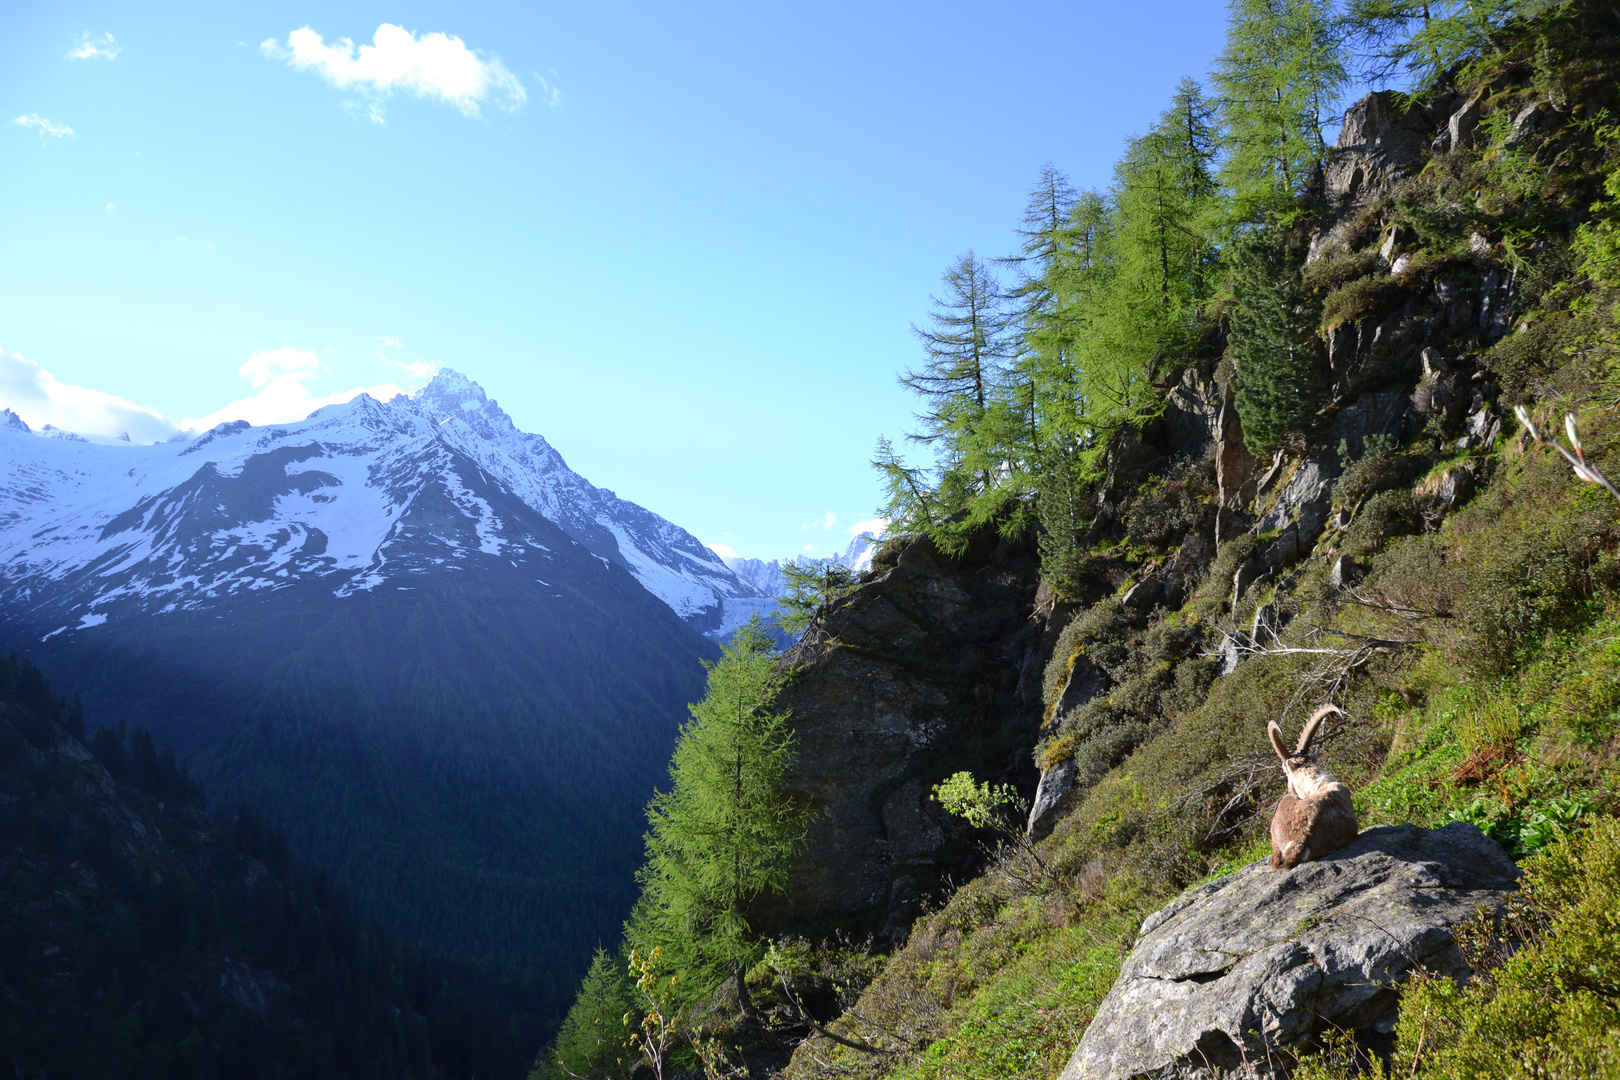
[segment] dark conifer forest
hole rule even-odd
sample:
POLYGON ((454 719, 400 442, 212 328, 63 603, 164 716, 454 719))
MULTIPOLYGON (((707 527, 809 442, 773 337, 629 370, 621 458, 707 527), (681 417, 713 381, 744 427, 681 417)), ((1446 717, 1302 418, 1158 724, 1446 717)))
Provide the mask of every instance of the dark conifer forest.
POLYGON ((146 730, 97 729, 86 742, 81 705, 58 697, 37 668, 14 657, 0 659, 0 1066, 8 1076, 197 1078, 521 1076, 558 998, 555 982, 509 977, 408 944, 357 913, 346 892, 324 874, 293 858, 285 837, 248 808, 208 810, 203 791, 146 730))

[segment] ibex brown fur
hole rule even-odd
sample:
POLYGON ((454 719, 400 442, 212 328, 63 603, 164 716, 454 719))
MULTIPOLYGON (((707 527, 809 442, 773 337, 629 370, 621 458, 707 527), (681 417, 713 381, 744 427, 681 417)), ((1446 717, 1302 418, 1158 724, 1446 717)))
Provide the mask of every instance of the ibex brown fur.
POLYGON ((1302 863, 1320 858, 1349 844, 1359 833, 1350 790, 1315 763, 1315 755, 1306 752, 1310 742, 1324 718, 1331 713, 1343 714, 1339 707, 1329 704, 1321 707, 1307 720, 1293 754, 1285 752, 1282 730, 1274 720, 1268 725, 1270 739, 1288 778, 1288 789, 1277 808, 1271 824, 1272 855, 1269 862, 1273 868, 1290 869, 1302 863))

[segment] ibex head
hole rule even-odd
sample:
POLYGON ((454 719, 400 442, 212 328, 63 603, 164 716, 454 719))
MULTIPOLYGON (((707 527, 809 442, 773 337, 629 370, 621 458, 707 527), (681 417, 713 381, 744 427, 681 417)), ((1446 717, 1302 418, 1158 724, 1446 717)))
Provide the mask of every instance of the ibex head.
POLYGON ((1289 791, 1299 798, 1309 798, 1327 785, 1336 783, 1333 777, 1316 764, 1316 755, 1309 752, 1309 746, 1323 720, 1330 714, 1343 715, 1343 711, 1335 705, 1327 704, 1317 709, 1306 721, 1297 744, 1291 754, 1286 751, 1281 726, 1272 720, 1267 727, 1270 740, 1288 777, 1289 791))

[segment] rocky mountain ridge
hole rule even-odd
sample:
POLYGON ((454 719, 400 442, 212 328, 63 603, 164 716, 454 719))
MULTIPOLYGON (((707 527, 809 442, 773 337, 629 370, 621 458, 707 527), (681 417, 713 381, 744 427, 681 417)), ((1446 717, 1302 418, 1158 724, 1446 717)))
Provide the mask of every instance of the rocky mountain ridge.
POLYGON ((491 480, 595 555, 623 568, 696 630, 718 631, 726 599, 761 596, 685 530, 580 478, 542 436, 522 432, 475 383, 446 368, 418 393, 383 404, 365 395, 291 424, 256 429, 242 422, 221 425, 186 444, 108 445, 29 438, 26 425, 10 414, 0 475, 0 606, 12 624, 22 617, 51 633, 83 631, 129 614, 202 609, 320 579, 340 598, 464 560, 470 553, 544 560, 544 548, 526 546, 471 488, 491 480), (412 522, 412 507, 428 488, 457 508, 456 514, 423 528, 412 522))
MULTIPOLYGON (((800 1048, 785 1074, 797 1080, 897 1076, 1285 1076, 1308 1054, 1316 1076, 1361 1076, 1377 1056, 1419 1076, 1444 1053, 1473 1054, 1461 1016, 1483 1016, 1504 968, 1460 998, 1409 976, 1415 963, 1460 980, 1522 946, 1560 950, 1541 923, 1521 940, 1498 923, 1497 954, 1458 946, 1478 908, 1500 914, 1523 860, 1579 835, 1581 815, 1613 816, 1613 715, 1585 689, 1613 676, 1596 640, 1613 630, 1615 509, 1512 416, 1523 404, 1545 429, 1579 409, 1588 458, 1614 470, 1615 448, 1609 369, 1613 307, 1583 308, 1568 297, 1614 286, 1577 267, 1576 232, 1597 213, 1613 228, 1613 155, 1580 117, 1614 105, 1615 13, 1574 3, 1525 28, 1486 74, 1418 98, 1375 92, 1352 105, 1294 242, 1310 336, 1297 356, 1321 405, 1273 455, 1250 452, 1221 326, 1168 373, 1161 415, 1109 442, 1104 477, 1088 496, 1089 542, 1072 596, 1038 586, 1039 575, 975 611, 985 636, 967 643, 927 605, 993 581, 994 560, 939 566, 897 594, 895 564, 930 550, 925 538, 891 540, 863 588, 829 606, 795 655, 794 714, 815 762, 810 849, 791 890, 900 943, 858 1001, 800 1048), (1255 862, 1281 781, 1263 723, 1300 717, 1323 700, 1344 702, 1350 719, 1329 726, 1323 758, 1353 789, 1367 832, 1348 849, 1284 875, 1255 862), (980 781, 1012 783, 1032 805, 1024 833, 1043 870, 1009 847, 964 884, 962 827, 926 796, 928 782, 958 766, 980 781), (1008 694, 972 724, 958 672, 1008 694), (996 751, 943 760, 976 732, 997 737, 996 751), (916 718, 955 711, 942 740, 929 745, 916 718), (1431 1010, 1427 1025, 1396 1010, 1410 990, 1431 1010), (1559 756, 1577 730, 1594 732, 1576 758, 1559 756)), ((1617 1026, 1601 1008, 1557 1075, 1598 1075, 1617 1026)), ((1504 998, 1491 1023, 1551 1024, 1504 998)), ((1602 948, 1583 940, 1567 948, 1606 971, 1602 948)), ((1591 868, 1595 896, 1616 886, 1609 863, 1591 868)), ((1512 1061, 1540 1063, 1543 1044, 1525 1038, 1512 1061)), ((1580 993, 1547 983, 1539 996, 1573 1003, 1580 993)))

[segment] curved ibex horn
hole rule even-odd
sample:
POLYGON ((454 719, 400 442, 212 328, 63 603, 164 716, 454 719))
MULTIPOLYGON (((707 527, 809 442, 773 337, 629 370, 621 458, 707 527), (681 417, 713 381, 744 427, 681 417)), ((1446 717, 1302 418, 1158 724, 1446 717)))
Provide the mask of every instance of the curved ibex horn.
POLYGON ((1334 704, 1325 704, 1316 710, 1307 721, 1303 729, 1295 752, 1296 756, 1304 755, 1309 744, 1317 729, 1324 718, 1332 712, 1342 716, 1344 711, 1334 704))
POLYGON ((1283 763, 1286 771, 1289 754, 1285 751, 1282 730, 1274 719, 1268 723, 1268 734, 1272 745, 1279 758, 1283 763))

